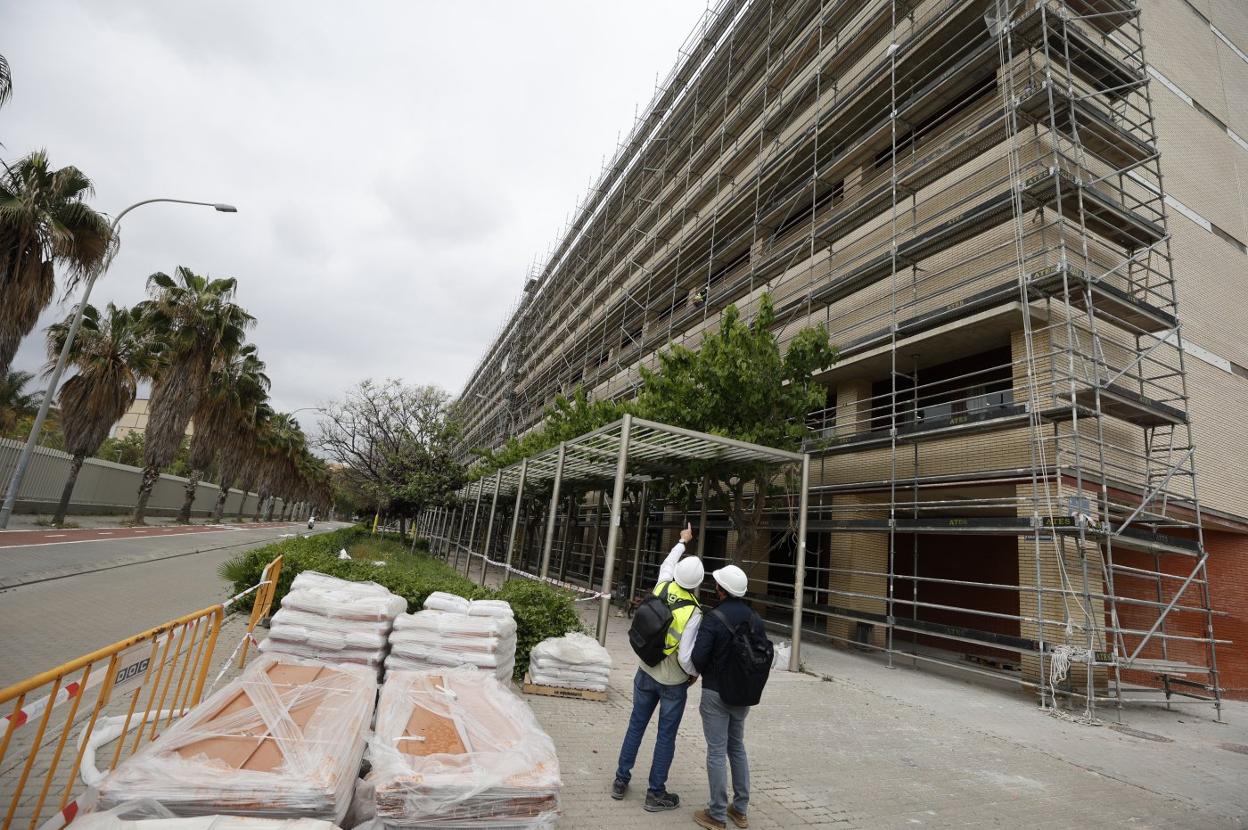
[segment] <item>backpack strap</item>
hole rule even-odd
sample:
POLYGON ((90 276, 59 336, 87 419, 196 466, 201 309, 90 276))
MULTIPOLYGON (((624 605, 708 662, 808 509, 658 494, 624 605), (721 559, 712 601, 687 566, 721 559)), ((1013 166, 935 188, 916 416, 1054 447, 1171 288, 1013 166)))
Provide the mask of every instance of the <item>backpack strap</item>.
POLYGON ((672 581, 662 582, 662 592, 658 595, 673 611, 682 608, 692 606, 701 607, 696 599, 679 599, 673 603, 668 601, 669 591, 672 581))

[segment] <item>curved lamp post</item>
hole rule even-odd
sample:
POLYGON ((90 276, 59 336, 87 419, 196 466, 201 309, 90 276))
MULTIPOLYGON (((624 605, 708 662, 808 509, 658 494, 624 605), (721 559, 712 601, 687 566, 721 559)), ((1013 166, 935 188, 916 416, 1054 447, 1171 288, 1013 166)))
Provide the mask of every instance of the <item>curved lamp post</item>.
MULTIPOLYGON (((16 465, 0 513, 0 529, 5 528, 14 508, 17 496, 55 392, 66 364, 94 284, 105 271, 106 260, 90 273, 82 298, 79 303, 65 341, 27 440, 16 465)), ((193 201, 169 198, 154 198, 137 202, 124 209, 113 220, 110 226, 110 240, 114 237, 119 221, 130 211, 143 205, 160 202, 213 207, 217 212, 236 213, 238 209, 228 204, 193 201)))

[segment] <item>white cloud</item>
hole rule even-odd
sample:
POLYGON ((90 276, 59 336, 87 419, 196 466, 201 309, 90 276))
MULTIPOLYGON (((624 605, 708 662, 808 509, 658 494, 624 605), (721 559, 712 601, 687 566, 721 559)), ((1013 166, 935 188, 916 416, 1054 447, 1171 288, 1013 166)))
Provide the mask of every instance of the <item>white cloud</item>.
MULTIPOLYGON (((54 163, 80 166, 97 183, 96 207, 111 213, 138 199, 165 196, 234 202, 237 216, 174 206, 147 206, 123 220, 123 249, 93 298, 96 303, 137 301, 147 274, 185 264, 198 272, 239 278, 240 300, 259 320, 253 336, 269 366, 275 404, 285 409, 317 405, 363 377, 397 377, 458 391, 517 295, 530 263, 546 250, 602 161, 674 60, 676 48, 704 9, 704 0, 649 0, 624 4, 567 0, 520 3, 306 2, 47 2, 3 5, 0 20, 15 86, 13 99, 0 113, 0 151, 6 159, 46 146, 54 163)), ((43 361, 41 332, 24 341, 16 364, 30 370, 43 361)), ((60 306, 47 313, 40 327, 66 313, 60 306)))

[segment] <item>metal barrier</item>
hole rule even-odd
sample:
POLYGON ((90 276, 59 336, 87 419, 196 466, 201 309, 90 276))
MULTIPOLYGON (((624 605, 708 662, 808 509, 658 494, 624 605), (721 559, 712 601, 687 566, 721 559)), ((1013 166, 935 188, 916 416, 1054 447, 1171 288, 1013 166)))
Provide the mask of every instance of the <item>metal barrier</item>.
MULTIPOLYGON (((70 822, 83 806, 81 796, 71 797, 79 774, 101 776, 157 736, 158 731, 201 702, 219 634, 230 606, 249 593, 257 592, 241 647, 251 639, 255 627, 271 608, 282 563, 280 556, 266 567, 260 583, 227 601, 184 615, 0 690, 0 712, 4 712, 0 754, 0 805, 8 797, 3 823, 4 830, 24 821, 29 830, 57 830, 70 822), (96 747, 115 740, 107 768, 98 772, 93 764, 96 747), (71 733, 82 727, 66 774, 61 773, 71 733), (89 715, 78 716, 84 699, 94 692, 89 715), (49 795, 56 807, 41 826, 40 819, 49 808, 49 795), (5 766, 11 746, 17 761, 5 766), (32 784, 39 782, 37 795, 32 784)), ((238 664, 241 668, 247 655, 244 647, 238 664)))
POLYGON ((249 619, 247 629, 242 641, 238 665, 240 669, 245 665, 250 643, 254 641, 253 633, 258 624, 269 614, 276 592, 281 573, 283 562, 283 556, 279 556, 268 564, 262 572, 261 579, 257 587, 257 592, 249 619))

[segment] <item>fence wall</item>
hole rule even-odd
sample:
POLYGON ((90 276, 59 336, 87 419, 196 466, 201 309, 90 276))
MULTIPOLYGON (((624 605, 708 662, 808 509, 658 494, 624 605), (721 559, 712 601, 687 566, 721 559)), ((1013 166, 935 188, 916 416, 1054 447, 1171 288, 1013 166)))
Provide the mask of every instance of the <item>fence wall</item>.
MULTIPOLYGON (((142 469, 90 457, 84 461, 77 481, 68 513, 77 515, 123 513, 133 508, 142 476, 142 469)), ((37 446, 16 501, 16 513, 51 513, 59 501, 73 458, 63 451, 37 446)), ((176 514, 183 502, 187 479, 163 473, 154 487, 147 514, 157 516, 176 514)), ((12 439, 0 439, 0 499, 6 494, 23 442, 12 439)), ((211 514, 220 490, 216 484, 200 482, 192 508, 193 516, 204 517, 211 514)), ((238 514, 242 496, 238 490, 232 490, 226 502, 225 517, 231 518, 238 514)), ((247 493, 241 514, 249 517, 254 514, 258 497, 256 493, 247 493)), ((273 515, 279 515, 285 504, 279 499, 273 515)))

